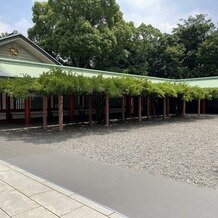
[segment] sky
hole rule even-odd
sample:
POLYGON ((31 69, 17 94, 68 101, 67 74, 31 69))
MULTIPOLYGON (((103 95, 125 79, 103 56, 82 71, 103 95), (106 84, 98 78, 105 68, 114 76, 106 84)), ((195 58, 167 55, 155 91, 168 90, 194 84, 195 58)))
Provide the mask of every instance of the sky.
MULTIPOLYGON (((133 21, 138 27, 142 22, 146 24, 150 24, 164 32, 170 33, 171 31, 177 24, 181 18, 186 19, 189 15, 193 15, 201 13, 208 14, 208 18, 211 18, 216 25, 218 22, 218 0, 117 0, 126 21, 133 21)), ((11 33, 14 29, 27 36, 27 29, 33 26, 32 19, 32 11, 31 9, 33 5, 35 0, 0 0, 0 33, 7 32, 11 33)), ((37 0, 42 1, 44 0, 37 0)))

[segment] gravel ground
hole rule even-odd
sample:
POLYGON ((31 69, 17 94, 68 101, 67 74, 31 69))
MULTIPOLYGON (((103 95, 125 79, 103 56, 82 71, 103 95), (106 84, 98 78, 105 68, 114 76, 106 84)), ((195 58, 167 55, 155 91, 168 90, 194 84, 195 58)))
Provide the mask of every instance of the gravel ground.
POLYGON ((147 121, 140 124, 133 122, 122 124, 114 124, 108 128, 101 126, 95 126, 91 128, 86 126, 66 126, 63 133, 56 132, 56 128, 51 128, 48 132, 44 132, 40 129, 25 129, 1 131, 1 135, 7 133, 12 139, 13 137, 42 146, 47 146, 51 148, 61 150, 85 157, 103 161, 120 166, 143 171, 155 175, 160 175, 166 177, 200 186, 214 189, 218 189, 218 116, 203 116, 199 118, 193 116, 185 119, 178 119, 174 118, 166 121, 147 121))

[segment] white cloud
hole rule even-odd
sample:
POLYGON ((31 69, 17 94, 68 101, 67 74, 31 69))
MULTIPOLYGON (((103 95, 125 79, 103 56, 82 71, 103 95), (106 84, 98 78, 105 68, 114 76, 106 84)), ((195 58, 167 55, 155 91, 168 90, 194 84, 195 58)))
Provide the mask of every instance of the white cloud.
POLYGON ((27 31, 32 25, 32 23, 28 20, 24 18, 22 18, 22 19, 15 23, 14 25, 14 29, 18 31, 18 32, 23 34, 26 35, 27 35, 27 31))
POLYGON ((32 23, 26 19, 24 18, 22 18, 22 19, 11 25, 12 24, 5 23, 0 21, 0 33, 4 33, 6 32, 10 33, 14 31, 15 30, 16 30, 20 33, 24 34, 25 36, 27 35, 27 31, 32 25, 32 23))
POLYGON ((48 1, 46 0, 32 0, 33 3, 37 1, 38 2, 48 1))
POLYGON ((181 18, 185 18, 185 19, 190 15, 194 15, 200 13, 207 13, 203 11, 196 8, 197 9, 188 10, 184 11, 182 5, 173 1, 165 0, 117 0, 117 2, 120 6, 121 7, 121 11, 123 11, 125 20, 129 21, 133 21, 136 25, 140 25, 142 22, 146 24, 150 24, 159 29, 163 32, 167 32, 170 33, 172 29, 173 28, 174 28, 181 18))
POLYGON ((13 30, 12 26, 6 23, 0 21, 0 33, 2 33, 9 32, 9 33, 13 31, 13 30))

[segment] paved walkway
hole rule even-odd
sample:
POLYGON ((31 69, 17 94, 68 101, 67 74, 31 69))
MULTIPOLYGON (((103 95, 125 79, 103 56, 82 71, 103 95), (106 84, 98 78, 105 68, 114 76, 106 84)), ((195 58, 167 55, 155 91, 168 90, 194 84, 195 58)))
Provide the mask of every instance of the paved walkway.
POLYGON ((94 201, 113 209, 114 210, 129 217, 140 218, 148 217, 153 218, 216 218, 218 214, 218 191, 201 188, 191 185, 156 176, 152 176, 145 173, 117 167, 111 165, 103 162, 86 159, 64 152, 53 150, 37 144, 33 143, 27 139, 24 142, 20 137, 11 139, 10 134, 6 137, 0 136, 0 159, 27 171, 31 173, 94 201))
POLYGON ((114 218, 120 218, 125 216, 119 215, 113 211, 100 205, 93 202, 83 197, 47 181, 25 171, 0 160, 0 218, 7 218, 11 217, 18 218, 58 218, 56 217, 69 218, 85 217, 102 218, 107 217, 114 218))

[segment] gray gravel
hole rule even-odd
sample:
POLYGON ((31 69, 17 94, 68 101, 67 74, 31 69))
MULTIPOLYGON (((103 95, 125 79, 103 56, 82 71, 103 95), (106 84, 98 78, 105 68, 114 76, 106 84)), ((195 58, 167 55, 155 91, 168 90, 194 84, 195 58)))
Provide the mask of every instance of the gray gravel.
MULTIPOLYGON (((56 128, 52 128, 47 132, 37 129, 26 130, 24 129, 7 131, 11 138, 15 137, 25 141, 43 146, 48 146, 51 148, 61 150, 85 157, 103 161, 120 166, 143 171, 155 175, 160 175, 166 177, 200 186, 214 189, 218 189, 218 116, 203 116, 199 118, 195 117, 191 117, 184 119, 172 119, 165 121, 146 121, 141 124, 136 123, 114 124, 108 128, 101 126, 95 126, 91 128, 86 126, 66 126, 63 133, 56 132, 56 128)), ((0 134, 6 134, 2 130, 0 134)))

